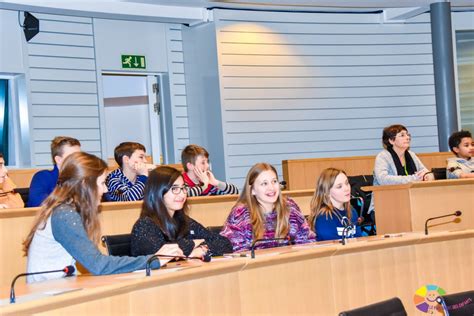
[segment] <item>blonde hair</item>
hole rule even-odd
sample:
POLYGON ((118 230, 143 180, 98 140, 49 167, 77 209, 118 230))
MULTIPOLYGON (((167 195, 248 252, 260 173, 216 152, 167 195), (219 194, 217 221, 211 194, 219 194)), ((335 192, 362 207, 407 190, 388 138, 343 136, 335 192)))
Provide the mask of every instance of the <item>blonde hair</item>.
MULTIPOLYGON (((243 189, 235 206, 243 205, 247 207, 249 211, 254 239, 262 239, 265 231, 264 223, 265 225, 265 218, 263 210, 256 198, 252 193, 252 189, 256 179, 263 171, 272 171, 275 175, 277 177, 276 169, 271 165, 267 163, 258 163, 252 166, 247 175, 243 189)), ((290 211, 287 205, 286 200, 282 195, 280 190, 279 194, 274 206, 277 213, 277 222, 275 230, 275 237, 278 238, 287 236, 289 229, 289 217, 290 211)))
POLYGON ((97 245, 100 238, 100 223, 98 218, 100 198, 98 194, 97 179, 107 171, 107 164, 99 158, 93 155, 83 152, 77 152, 72 154, 65 159, 59 175, 57 186, 54 190, 43 203, 41 208, 26 239, 23 243, 23 249, 26 257, 35 233, 39 229, 44 230, 46 222, 55 208, 62 204, 69 204, 74 207, 81 217, 84 226, 88 236, 97 245))
MULTIPOLYGON (((345 172, 342 170, 334 168, 328 168, 323 170, 316 184, 316 189, 310 204, 310 215, 308 220, 311 230, 315 231, 315 219, 320 215, 326 215, 326 219, 329 216, 331 219, 335 209, 330 198, 330 190, 333 186, 338 175, 343 174, 347 176, 345 172)), ((352 220, 352 215, 350 202, 344 203, 344 208, 347 212, 347 216, 350 221, 352 220)))

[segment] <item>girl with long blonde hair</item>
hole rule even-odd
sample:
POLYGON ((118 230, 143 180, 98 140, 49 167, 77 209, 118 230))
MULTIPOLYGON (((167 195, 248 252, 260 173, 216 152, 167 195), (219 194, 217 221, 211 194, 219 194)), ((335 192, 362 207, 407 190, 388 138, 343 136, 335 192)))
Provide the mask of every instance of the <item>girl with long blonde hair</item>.
MULTIPOLYGON (((58 270, 70 265, 74 266, 77 259, 88 271, 95 275, 122 273, 145 268, 146 262, 150 256, 132 257, 119 257, 103 255, 97 248, 100 237, 99 205, 102 194, 108 192, 104 182, 107 174, 107 166, 105 162, 93 155, 81 151, 70 155, 64 160, 59 176, 57 186, 43 204, 24 243, 24 251, 27 256, 27 272, 35 272, 51 270, 58 270)), ((63 273, 28 275, 27 282, 34 282, 63 277, 63 273)), ((160 249, 160 253, 177 254, 177 246, 169 249, 160 249)), ((153 267, 158 268, 160 263, 155 263, 153 267)))
POLYGON ((352 208, 350 203, 351 195, 351 187, 344 171, 333 168, 323 170, 317 182, 315 192, 310 205, 311 214, 310 212, 309 223, 311 228, 316 234, 317 241, 327 240, 340 239, 343 233, 347 233, 346 237, 361 237, 360 227, 357 225, 358 215, 352 208), (351 224, 354 228, 350 228, 351 224))
MULTIPOLYGON (((228 238, 232 243, 234 251, 241 251, 250 249, 252 241, 259 239, 283 238, 290 237, 297 243, 302 243, 314 241, 314 235, 310 230, 308 225, 297 204, 290 198, 286 198, 282 196, 277 174, 276 170, 272 165, 265 163, 256 163, 248 172, 243 189, 237 202, 228 217, 221 232, 221 235, 228 238)), ((256 248, 263 248, 276 246, 276 242, 262 242, 256 248)))

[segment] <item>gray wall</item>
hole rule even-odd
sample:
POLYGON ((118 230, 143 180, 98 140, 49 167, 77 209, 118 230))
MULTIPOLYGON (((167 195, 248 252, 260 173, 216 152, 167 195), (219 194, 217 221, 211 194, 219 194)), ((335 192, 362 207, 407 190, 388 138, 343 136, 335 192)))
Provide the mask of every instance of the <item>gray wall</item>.
POLYGON ((24 49, 22 43, 22 30, 18 23, 18 15, 17 11, 4 10, 0 10, 0 72, 7 73, 23 73, 25 69, 23 59, 23 53, 24 49))
POLYGON ((174 159, 169 163, 180 163, 181 152, 184 147, 189 144, 187 89, 187 84, 185 78, 185 71, 183 45, 182 32, 182 25, 176 24, 168 24, 166 30, 166 38, 168 62, 170 104, 171 122, 171 128, 167 131, 172 133, 172 139, 174 159))
MULTIPOLYGON (((203 138, 194 132, 192 142, 201 139, 203 144, 221 143, 220 148, 210 148, 213 159, 223 157, 223 174, 233 182, 241 182, 250 165, 258 161, 268 161, 280 167, 281 159, 372 154, 379 150, 381 127, 396 122, 406 124, 414 135, 414 151, 437 151, 429 19, 423 15, 405 23, 382 23, 382 15, 285 13, 215 10, 215 22, 206 27, 215 44, 202 48, 196 56, 201 65, 213 65, 214 69, 205 69, 204 73, 214 73, 215 79, 202 93, 210 94, 215 103, 205 104, 197 95, 187 96, 188 91, 199 91, 201 87, 194 81, 192 86, 186 86, 185 76, 188 71, 184 62, 183 43, 180 24, 163 24, 159 36, 142 36, 147 43, 161 45, 154 69, 169 72, 170 117, 174 158, 178 162, 181 149, 189 143, 189 128, 197 121, 193 114, 205 115, 190 105, 201 102, 204 107, 211 106, 221 128, 203 138)), ((114 70, 115 57, 107 54, 98 62, 100 47, 93 28, 96 19, 33 13, 41 19, 42 33, 26 45, 19 25, 17 11, 0 10, 0 73, 25 73, 30 107, 32 160, 39 166, 50 165, 49 142, 54 135, 65 134, 80 138, 86 150, 100 154, 102 144, 100 126, 100 62, 114 70)), ((453 13, 453 28, 458 29, 474 29, 474 12, 453 13)), ((142 34, 139 28, 134 34, 142 34)))
MULTIPOLYGON (((50 142, 53 137, 60 135, 66 135, 78 138, 83 145, 84 150, 99 156, 105 153, 102 109, 101 75, 102 71, 121 71, 120 54, 127 53, 142 54, 147 56, 147 72, 167 74, 171 85, 164 87, 170 95, 168 106, 171 114, 169 118, 172 145, 176 148, 171 159, 179 162, 180 150, 188 143, 186 91, 181 33, 181 25, 151 22, 141 22, 95 19, 88 17, 68 16, 30 12, 40 20, 40 33, 27 43, 18 24, 18 11, 8 10, 0 10, 0 73, 24 74, 26 79, 26 91, 28 102, 28 113, 21 113, 29 117, 31 158, 33 166, 42 167, 51 166, 50 149, 50 142)), ((21 22, 24 13, 20 12, 21 22)))
POLYGON ((52 138, 59 135, 71 136, 80 139, 84 150, 96 155, 101 155, 101 143, 95 60, 93 27, 91 18, 62 16, 33 13, 40 21, 40 33, 27 43, 28 74, 30 94, 30 106, 29 111, 32 148, 32 160, 36 166, 42 167, 51 165, 50 144, 52 138))
MULTIPOLYGON (((170 97, 167 104, 161 105, 167 107, 170 114, 166 119, 165 125, 170 127, 167 131, 171 145, 175 150, 171 153, 170 162, 179 162, 180 152, 189 142, 187 115, 186 90, 186 84, 184 80, 184 68, 181 32, 181 25, 149 22, 122 21, 99 19, 94 19, 94 24, 97 60, 97 70, 99 75, 105 71, 109 71, 125 73, 138 73, 167 74, 169 86, 162 87, 170 97), (145 70, 122 70, 121 65, 121 54, 146 55, 147 66, 145 70)), ((107 144, 108 147, 113 147, 117 144, 107 144)), ((159 158, 154 158, 157 163, 159 158)))
POLYGON ((102 71, 123 71, 121 63, 121 54, 146 55, 146 70, 125 70, 131 73, 164 72, 168 71, 167 60, 166 41, 165 36, 166 24, 147 22, 128 21, 104 19, 94 19, 94 34, 96 45, 96 53, 97 67, 102 71))
POLYGON ((382 24, 380 14, 324 14, 257 12, 214 10, 217 38, 217 57, 219 68, 224 145, 223 149, 227 158, 226 175, 231 182, 241 183, 251 165, 259 161, 270 162, 280 169, 282 159, 368 155, 377 153, 381 148, 381 131, 384 126, 399 123, 406 125, 413 135, 413 150, 417 152, 430 152, 438 150, 431 42, 429 16, 425 15, 415 22, 382 24))
POLYGON ((208 23, 194 27, 184 28, 183 33, 185 53, 186 81, 188 84, 188 103, 190 143, 197 144, 206 148, 209 152, 213 172, 218 179, 225 179, 226 162, 227 158, 223 149, 224 145, 223 136, 223 129, 220 91, 219 86, 220 80, 216 55, 217 50, 216 43, 216 35, 214 23, 208 23))

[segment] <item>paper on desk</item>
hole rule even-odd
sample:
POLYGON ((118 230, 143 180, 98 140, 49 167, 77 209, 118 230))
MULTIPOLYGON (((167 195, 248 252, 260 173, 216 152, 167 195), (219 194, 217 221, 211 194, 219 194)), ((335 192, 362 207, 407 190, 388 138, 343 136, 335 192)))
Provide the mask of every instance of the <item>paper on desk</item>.
MULTIPOLYGON (((16 297, 16 304, 27 302, 40 299, 47 297, 54 296, 71 292, 82 290, 82 288, 62 288, 60 289, 54 289, 42 292, 34 293, 25 295, 17 296, 16 297)), ((7 299, 3 299, 1 300, 0 301, 0 306, 9 305, 11 300, 7 299)))

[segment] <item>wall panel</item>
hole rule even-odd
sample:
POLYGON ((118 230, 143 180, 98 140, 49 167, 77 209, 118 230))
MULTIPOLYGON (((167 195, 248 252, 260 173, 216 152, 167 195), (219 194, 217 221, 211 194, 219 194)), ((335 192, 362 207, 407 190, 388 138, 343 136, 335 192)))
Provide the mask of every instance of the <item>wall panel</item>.
POLYGON ((249 167, 259 161, 268 161, 279 167, 283 159, 364 155, 376 154, 381 148, 381 129, 389 124, 400 123, 406 125, 414 136, 412 150, 419 152, 438 151, 430 20, 426 15, 413 22, 383 24, 381 14, 339 14, 229 11, 231 10, 214 10, 220 84, 222 116, 227 179, 232 182, 241 183, 249 167))
POLYGON ((170 100, 171 115, 172 133, 172 152, 169 158, 169 163, 179 163, 181 159, 181 152, 184 147, 189 144, 188 110, 187 99, 187 94, 185 78, 184 56, 182 34, 182 26, 177 24, 169 24, 166 29, 166 37, 168 57, 170 100))
POLYGON ((60 135, 78 138, 82 144, 82 148, 86 151, 100 156, 100 131, 94 49, 94 37, 91 18, 73 17, 34 13, 40 21, 42 31, 27 44, 29 71, 29 83, 31 104, 29 112, 31 129, 32 157, 33 165, 39 167, 47 167, 51 165, 50 146, 51 139, 60 135))

